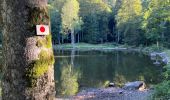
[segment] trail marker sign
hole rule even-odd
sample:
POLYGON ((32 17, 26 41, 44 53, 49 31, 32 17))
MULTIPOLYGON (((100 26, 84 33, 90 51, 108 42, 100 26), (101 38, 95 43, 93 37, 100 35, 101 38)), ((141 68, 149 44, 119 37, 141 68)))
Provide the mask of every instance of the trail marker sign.
POLYGON ((37 35, 49 35, 49 26, 47 25, 36 25, 36 31, 37 35))

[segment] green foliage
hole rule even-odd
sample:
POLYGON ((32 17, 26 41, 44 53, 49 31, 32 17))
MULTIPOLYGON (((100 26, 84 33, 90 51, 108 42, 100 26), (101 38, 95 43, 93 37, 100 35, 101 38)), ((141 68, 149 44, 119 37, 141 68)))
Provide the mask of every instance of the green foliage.
POLYGON ((52 66, 54 63, 54 57, 53 55, 49 55, 49 53, 47 51, 43 50, 42 50, 39 55, 39 59, 32 62, 28 67, 26 74, 27 79, 28 79, 30 87, 31 86, 35 86, 36 84, 35 85, 37 78, 38 78, 45 74, 48 70, 50 66, 52 66))
POLYGON ((137 44, 137 40, 138 42, 140 35, 139 37, 139 32, 138 30, 140 29, 141 17, 142 7, 141 0, 122 0, 122 3, 120 9, 119 8, 118 12, 116 16, 117 26, 117 31, 122 34, 119 35, 125 39, 120 40, 128 44, 135 45, 137 44))
POLYGON ((78 91, 78 86, 79 88, 78 82, 79 74, 75 69, 74 71, 72 67, 74 66, 68 65, 63 67, 62 66, 61 73, 60 84, 57 85, 59 85, 58 90, 57 89, 58 94, 62 95, 67 96, 75 95, 78 91))
POLYGON ((170 16, 170 12, 168 8, 169 8, 170 4, 170 1, 168 0, 151 0, 149 3, 148 8, 145 12, 144 15, 144 19, 143 26, 146 33, 146 37, 149 44, 152 44, 157 42, 158 41, 162 42, 162 43, 166 44, 166 46, 170 45, 165 41, 169 41, 169 36, 168 34, 170 22, 169 20, 170 16))
POLYGON ((62 23, 62 27, 64 31, 65 29, 67 34, 68 30, 74 30, 79 23, 80 19, 79 16, 78 12, 79 14, 79 8, 80 10, 79 6, 79 2, 78 4, 77 0, 67 0, 62 9, 62 15, 61 13, 62 23))
MULTIPOLYGON (((153 96, 153 98, 158 98, 162 100, 169 100, 170 98, 170 64, 168 63, 165 67, 164 65, 165 72, 163 73, 164 79, 162 83, 161 81, 161 83, 156 85, 155 88, 155 92, 153 96)), ((168 56, 170 57, 170 51, 168 50, 165 51, 168 56)))
POLYGON ((169 80, 167 79, 170 79, 170 64, 169 64, 164 67, 166 70, 163 74, 165 78, 165 79, 169 80))
POLYGON ((156 89, 156 90, 153 97, 154 99, 165 100, 169 100, 170 98, 170 81, 164 81, 155 87, 156 89))
POLYGON ((111 15, 112 11, 111 7, 107 4, 100 0, 79 0, 80 2, 80 14, 84 23, 83 26, 84 39, 82 39, 86 42, 91 43, 100 43, 106 41, 107 41, 107 36, 110 32, 110 30, 108 26, 109 24, 110 18, 111 20, 111 15), (87 8, 88 6, 88 10, 87 8))

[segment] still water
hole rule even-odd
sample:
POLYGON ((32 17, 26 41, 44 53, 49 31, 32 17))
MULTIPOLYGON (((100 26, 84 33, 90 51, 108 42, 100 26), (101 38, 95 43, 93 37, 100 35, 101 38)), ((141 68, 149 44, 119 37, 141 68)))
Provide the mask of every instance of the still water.
POLYGON ((71 51, 55 51, 55 57, 56 61, 55 66, 55 73, 56 87, 57 95, 64 96, 74 95, 76 93, 81 89, 84 88, 97 88, 104 87, 110 82, 114 82, 117 86, 121 86, 127 82, 140 80, 145 81, 148 86, 151 85, 159 83, 161 78, 161 71, 160 66, 155 66, 148 56, 145 55, 140 53, 135 52, 123 51, 71 51))

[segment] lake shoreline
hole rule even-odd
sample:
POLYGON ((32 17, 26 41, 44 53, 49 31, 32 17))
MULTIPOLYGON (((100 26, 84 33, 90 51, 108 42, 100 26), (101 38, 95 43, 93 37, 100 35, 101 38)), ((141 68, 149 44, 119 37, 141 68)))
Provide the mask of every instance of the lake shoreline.
POLYGON ((129 46, 121 45, 117 45, 117 46, 111 43, 107 44, 108 43, 104 44, 100 44, 98 45, 92 44, 94 45, 90 44, 77 44, 74 49, 72 48, 70 44, 57 45, 53 45, 54 52, 56 50, 62 50, 60 51, 65 50, 63 51, 68 50, 83 51, 126 51, 139 52, 144 54, 150 56, 151 60, 154 60, 151 58, 156 58, 156 56, 160 57, 161 58, 161 62, 160 60, 159 64, 163 62, 163 63, 168 64, 170 61, 170 50, 161 50, 163 51, 154 50, 153 47, 137 47, 129 46), (86 46, 83 46, 84 45, 86 46))
POLYGON ((141 100, 146 100, 151 99, 152 95, 154 91, 152 88, 147 88, 145 82, 141 81, 135 81, 133 82, 127 82, 124 86, 120 88, 121 87, 117 87, 113 84, 115 83, 110 83, 107 87, 103 88, 89 88, 82 90, 74 96, 71 98, 77 99, 81 99, 85 100, 83 99, 92 100, 138 100, 136 99, 141 100))
POLYGON ((142 91, 136 90, 127 90, 117 87, 111 87, 109 88, 102 88, 90 89, 84 90, 80 92, 75 96, 71 97, 71 99, 80 100, 146 100, 151 98, 153 92, 154 91, 150 89, 146 89, 142 91))
MULTIPOLYGON (((112 100, 110 99, 121 100, 128 100, 127 97, 132 96, 131 100, 145 100, 147 99, 146 98, 150 98, 154 92, 155 89, 150 89, 150 88, 143 91, 133 90, 125 90, 119 87, 115 87, 113 88, 102 88, 90 89, 84 90, 83 94, 81 91, 75 96, 69 98, 69 99, 73 99, 84 100, 84 99, 91 100, 100 100, 105 99, 112 100), (115 90, 109 93, 107 92, 110 90, 112 90, 113 89, 115 90), (120 90, 125 92, 119 94, 119 92, 120 90), (92 95, 92 96, 90 95, 91 93, 92 95), (141 99, 144 98, 145 98, 145 99, 141 99)), ((87 46, 86 48, 85 46, 83 47, 79 46, 75 47, 74 51, 126 51, 139 52, 144 54, 150 57, 152 61, 152 58, 157 58, 157 56, 161 58, 159 64, 163 62, 163 63, 168 64, 169 64, 170 59, 170 50, 165 50, 159 51, 155 50, 154 51, 152 47, 140 47, 122 46, 123 45, 116 46, 112 45, 114 46, 108 46, 110 47, 104 46, 97 46, 91 47, 91 48, 87 46)), ((65 51, 69 50, 73 50, 73 48, 72 47, 58 46, 54 46, 54 50, 67 50, 65 51)))

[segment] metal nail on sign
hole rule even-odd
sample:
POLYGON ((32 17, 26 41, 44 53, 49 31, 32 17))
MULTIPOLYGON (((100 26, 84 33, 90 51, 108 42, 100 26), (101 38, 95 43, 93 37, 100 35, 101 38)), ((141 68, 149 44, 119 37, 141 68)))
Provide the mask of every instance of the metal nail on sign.
POLYGON ((47 25, 36 25, 36 29, 37 35, 49 35, 49 26, 47 25))

